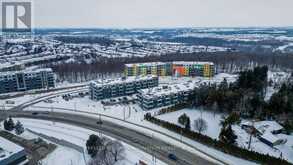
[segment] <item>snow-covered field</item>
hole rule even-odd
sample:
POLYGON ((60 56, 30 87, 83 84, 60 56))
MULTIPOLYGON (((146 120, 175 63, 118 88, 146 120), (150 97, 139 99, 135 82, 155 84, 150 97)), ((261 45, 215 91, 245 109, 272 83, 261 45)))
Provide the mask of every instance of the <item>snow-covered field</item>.
MULTIPOLYGON (((157 116, 157 118, 180 125, 178 122, 178 117, 185 113, 185 114, 189 116, 191 121, 191 129, 196 132, 197 130, 193 127, 194 120, 201 117, 206 121, 208 126, 207 130, 202 133, 213 138, 218 139, 219 134, 221 129, 220 122, 221 119, 224 114, 214 113, 210 111, 205 110, 193 109, 185 109, 178 111, 174 112, 157 116)), ((277 157, 281 157, 280 156, 282 152, 283 159, 284 158, 293 163, 293 135, 287 135, 282 134, 278 135, 275 135, 279 138, 283 139, 287 139, 287 143, 279 145, 276 146, 276 149, 274 149, 254 137, 252 139, 251 149, 260 153, 267 154, 277 157)), ((233 125, 233 129, 235 133, 238 137, 237 140, 237 144, 242 147, 244 148, 248 148, 249 137, 250 137, 248 133, 245 130, 241 129, 241 125, 233 125)))
MULTIPOLYGON (((60 139, 68 141, 79 146, 83 146, 86 153, 85 143, 88 138, 90 134, 94 134, 98 135, 98 133, 90 130, 78 127, 60 123, 56 122, 51 122, 39 120, 30 119, 16 118, 15 120, 19 121, 23 124, 24 128, 28 128, 33 131, 40 133, 60 139)), ((83 154, 71 148, 65 147, 58 145, 57 149, 52 153, 45 158, 42 162, 45 165, 86 165, 90 160, 89 155, 85 154, 85 160, 83 154)), ((136 163, 140 160, 152 165, 152 156, 146 153, 127 144, 123 143, 125 150, 125 160, 118 162, 117 165, 132 165, 136 163)), ((25 131, 21 136, 27 139, 33 139, 38 137, 32 133, 25 131)), ((166 165, 162 161, 157 160, 157 165, 166 165)), ((109 136, 108 138, 115 140, 109 136)))
POLYGON ((223 115, 217 114, 219 113, 214 113, 209 111, 197 109, 185 109, 183 110, 174 112, 166 114, 160 115, 161 116, 156 116, 156 118, 170 122, 177 124, 183 127, 185 127, 178 123, 178 117, 184 114, 184 113, 188 116, 190 117, 191 123, 191 129, 195 131, 194 124, 193 126, 194 120, 195 120, 202 117, 207 123, 208 127, 206 131, 202 132, 204 134, 213 138, 217 139, 221 129, 220 125, 220 121, 223 115))

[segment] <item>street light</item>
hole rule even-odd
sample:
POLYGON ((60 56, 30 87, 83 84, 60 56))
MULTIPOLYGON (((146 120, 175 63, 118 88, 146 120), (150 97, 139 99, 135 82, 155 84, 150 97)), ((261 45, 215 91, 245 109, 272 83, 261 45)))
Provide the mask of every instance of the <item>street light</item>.
POLYGON ((103 123, 101 119, 101 114, 99 114, 99 120, 96 122, 98 126, 99 128, 100 126, 100 130, 98 130, 100 138, 102 135, 101 128, 103 123))

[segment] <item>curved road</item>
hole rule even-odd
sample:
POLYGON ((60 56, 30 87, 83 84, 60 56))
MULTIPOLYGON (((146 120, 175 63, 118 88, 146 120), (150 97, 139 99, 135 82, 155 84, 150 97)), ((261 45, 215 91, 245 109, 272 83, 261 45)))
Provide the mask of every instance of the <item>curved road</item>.
POLYGON ((145 152, 155 156, 157 160, 158 159, 170 165, 211 165, 216 163, 221 164, 222 163, 215 160, 212 162, 192 153, 156 138, 149 136, 132 129, 127 128, 117 124, 107 121, 103 121, 103 124, 99 125, 97 123, 97 118, 79 115, 73 114, 64 113, 56 112, 38 112, 34 113, 25 111, 10 111, 1 111, 0 114, 1 117, 5 117, 7 115, 14 117, 20 117, 38 119, 60 122, 78 126, 96 131, 114 138, 129 144, 130 145, 140 149, 145 152), (173 161, 167 158, 169 153, 172 153, 176 155, 178 159, 177 161, 173 161))
POLYGON ((50 93, 49 94, 38 97, 25 102, 19 105, 13 107, 9 110, 23 110, 28 107, 32 105, 36 104, 45 100, 46 100, 65 94, 70 94, 84 92, 88 90, 88 88, 86 87, 78 87, 77 89, 75 88, 68 90, 58 92, 50 93))

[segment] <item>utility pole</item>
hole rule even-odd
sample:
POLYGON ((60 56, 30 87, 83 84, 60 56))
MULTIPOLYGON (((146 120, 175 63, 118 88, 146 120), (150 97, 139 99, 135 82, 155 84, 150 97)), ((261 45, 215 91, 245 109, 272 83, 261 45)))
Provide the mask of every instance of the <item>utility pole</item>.
POLYGON ((76 100, 74 103, 74 110, 77 111, 76 106, 76 100))
MULTIPOLYGON (((152 152, 152 157, 153 165, 157 164, 156 163, 156 159, 155 154, 156 153, 152 152)), ((151 137, 153 140, 153 134, 152 132, 152 137, 151 137)), ((152 149, 154 149, 153 147, 152 149)))
POLYGON ((182 130, 181 128, 180 135, 181 135, 180 138, 181 144, 182 142, 182 133, 183 135, 182 130))
MULTIPOLYGON (((52 118, 55 118, 54 117, 54 114, 53 109, 54 111, 52 104, 51 107, 51 112, 52 118)), ((53 125, 55 125, 55 123, 54 119, 52 121, 53 121, 53 125)))
POLYGON ((250 150, 252 138, 252 135, 254 131, 254 119, 252 122, 252 129, 250 133, 249 143, 248 146, 248 150, 250 150))
POLYGON ((123 109, 124 118, 123 119, 125 122, 125 117, 126 119, 125 114, 125 106, 123 109))

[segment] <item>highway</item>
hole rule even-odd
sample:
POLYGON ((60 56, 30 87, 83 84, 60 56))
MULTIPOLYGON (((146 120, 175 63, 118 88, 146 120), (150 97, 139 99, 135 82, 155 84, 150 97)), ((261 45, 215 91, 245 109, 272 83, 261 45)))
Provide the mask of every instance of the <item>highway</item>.
POLYGON ((112 137, 116 139, 124 142, 154 156, 155 158, 160 160, 170 165, 202 165, 223 164, 223 162, 220 162, 211 158, 213 162, 204 158, 168 143, 161 140, 126 127, 104 120, 102 125, 97 124, 97 117, 92 117, 74 114, 55 112, 33 111, 35 112, 23 111, 15 111, 9 110, 7 111, 0 111, 0 115, 3 119, 8 116, 38 119, 59 122, 77 126, 92 130, 106 135, 112 137), (175 154, 178 159, 177 161, 170 160, 168 157, 169 152, 175 154))

